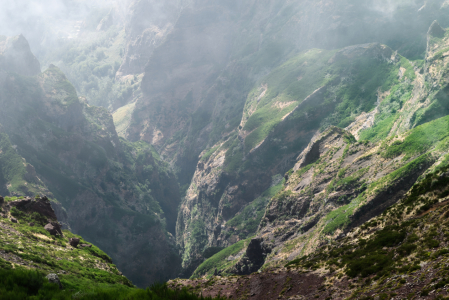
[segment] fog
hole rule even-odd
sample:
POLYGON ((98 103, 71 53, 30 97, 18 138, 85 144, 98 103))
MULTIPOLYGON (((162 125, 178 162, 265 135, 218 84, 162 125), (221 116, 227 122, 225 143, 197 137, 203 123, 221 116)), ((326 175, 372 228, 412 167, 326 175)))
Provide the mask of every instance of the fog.
POLYGON ((402 6, 415 5, 420 7, 423 5, 422 1, 410 0, 374 0, 376 1, 372 1, 372 9, 385 14, 387 15, 391 15, 392 16, 396 10, 402 6))
POLYGON ((81 23, 90 12, 103 8, 110 8, 114 6, 126 7, 127 0, 108 1, 104 0, 8 0, 2 2, 0 10, 0 35, 13 36, 23 34, 29 42, 34 53, 39 57, 45 52, 45 48, 52 47, 57 39, 68 39, 76 37, 81 23))

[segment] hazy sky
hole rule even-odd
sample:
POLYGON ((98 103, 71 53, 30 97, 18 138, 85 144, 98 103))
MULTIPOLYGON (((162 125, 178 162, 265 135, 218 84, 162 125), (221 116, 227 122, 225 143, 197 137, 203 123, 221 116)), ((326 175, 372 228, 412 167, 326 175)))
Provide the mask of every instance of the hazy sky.
POLYGON ((110 7, 119 1, 126 2, 127 0, 48 0, 1 0, 0 11, 0 35, 12 36, 22 34, 27 38, 34 53, 38 55, 41 50, 41 45, 51 43, 56 38, 69 36, 75 32, 75 21, 82 21, 88 13, 97 8, 104 6, 110 7))

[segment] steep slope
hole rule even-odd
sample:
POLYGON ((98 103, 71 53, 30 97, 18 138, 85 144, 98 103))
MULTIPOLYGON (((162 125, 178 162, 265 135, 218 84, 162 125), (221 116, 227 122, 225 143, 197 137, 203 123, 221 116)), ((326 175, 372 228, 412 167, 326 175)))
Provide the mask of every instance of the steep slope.
POLYGON ((260 272, 245 276, 232 276, 228 277, 212 276, 195 280, 174 280, 169 283, 172 288, 188 287, 194 293, 201 291, 202 295, 223 295, 231 299, 251 298, 259 299, 389 299, 397 297, 409 299, 417 298, 424 299, 445 299, 448 295, 447 287, 448 241, 448 224, 447 220, 449 208, 447 198, 448 166, 446 160, 429 170, 405 196, 379 216, 371 219, 362 226, 354 228, 343 237, 337 240, 328 241, 311 254, 299 258, 277 268, 267 268, 260 272))
POLYGON ((179 19, 162 44, 156 48, 146 68, 141 87, 143 95, 130 110, 135 112, 131 115, 126 135, 131 141, 144 140, 155 145, 163 155, 177 166, 181 185, 188 184, 194 171, 198 155, 205 149, 212 146, 225 135, 238 127, 247 96, 253 86, 259 79, 297 53, 315 47, 331 49, 370 42, 394 43, 394 48, 411 57, 419 57, 425 50, 425 34, 432 21, 443 13, 440 9, 443 1, 419 1, 415 3, 407 3, 399 9, 386 13, 391 9, 370 1, 363 2, 357 1, 293 1, 286 3, 271 1, 222 2, 218 1, 194 1, 191 5, 182 10, 179 19), (410 25, 409 19, 417 20, 410 25))
POLYGON ((36 75, 40 73, 40 64, 36 57, 32 54, 28 43, 24 37, 22 35, 14 37, 10 37, 0 36, 0 69, 11 71, 15 72, 21 75, 27 76, 31 76, 36 75))
POLYGON ((88 243, 79 236, 73 234, 67 230, 61 231, 58 227, 58 221, 49 201, 46 197, 27 198, 13 197, 0 198, 2 219, 0 223, 1 236, 0 243, 1 250, 0 255, 1 269, 19 268, 24 267, 38 270, 45 273, 57 273, 60 278, 62 285, 66 288, 84 289, 89 284, 93 285, 122 284, 132 287, 132 283, 119 272, 109 256, 94 245, 88 243), (76 239, 77 244, 71 239, 76 239))
POLYGON ((48 197, 39 197, 34 198, 0 197, 0 299, 116 299, 200 299, 184 290, 176 291, 168 289, 166 285, 155 285, 145 290, 137 289, 117 268, 112 262, 110 257, 96 246, 88 243, 81 237, 73 234, 69 231, 61 229, 48 197))
POLYGON ((180 244, 189 250, 191 244, 198 248, 193 251, 184 251, 184 264, 189 265, 191 259, 202 260, 201 253, 208 246, 228 246, 232 239, 226 238, 226 223, 238 212, 271 185, 273 175, 286 173, 294 163, 295 156, 304 149, 314 134, 332 125, 344 127, 350 124, 358 114, 374 109, 385 93, 394 88, 405 85, 415 76, 412 65, 389 48, 378 44, 356 45, 337 51, 311 50, 290 60, 260 81, 249 95, 239 129, 227 137, 227 141, 216 144, 208 154, 204 152, 179 213, 177 237, 180 244), (192 236, 190 227, 197 223, 197 219, 206 225, 199 229, 202 235, 192 236), (407 75, 398 76, 400 69, 408 70, 407 75))
MULTIPOLYGON (((328 111, 319 111, 323 116, 315 116, 322 124, 312 125, 310 121, 304 122, 311 126, 303 131, 304 138, 291 140, 294 150, 280 152, 267 144, 260 149, 253 169, 228 175, 240 162, 237 156, 244 157, 278 127, 277 134, 287 131, 278 126, 283 117, 314 91, 324 85, 324 76, 335 80, 332 71, 327 74, 313 63, 318 61, 325 64, 333 55, 329 49, 321 58, 314 50, 309 53, 311 70, 304 68, 304 74, 276 81, 275 69, 302 51, 315 47, 331 49, 360 43, 378 41, 390 44, 401 53, 410 57, 419 57, 425 51, 427 27, 444 12, 443 1, 407 3, 392 11, 369 2, 351 1, 295 1, 286 3, 253 1, 245 2, 193 1, 181 11, 178 19, 160 46, 153 50, 141 84, 142 97, 116 114, 123 136, 132 141, 143 140, 154 145, 159 153, 174 167, 182 189, 196 190, 200 182, 206 183, 208 192, 198 189, 197 194, 206 197, 205 203, 215 203, 203 210, 221 210, 218 204, 225 188, 246 185, 244 195, 226 207, 224 219, 229 220, 242 208, 270 187, 273 175, 282 174, 293 166, 295 157, 306 146, 318 127, 332 125, 347 126, 362 112, 368 113, 374 105, 373 95, 380 85, 366 87, 368 100, 365 105, 342 107, 336 112, 331 104, 328 111), (232 162, 227 154, 227 166, 234 164, 230 171, 202 178, 197 174, 208 170, 208 164, 202 171, 201 155, 229 150, 237 154, 232 162), (270 102, 264 109, 256 105, 265 88, 266 75, 272 73, 270 102), (311 90, 295 91, 293 78, 301 79, 299 85, 315 88, 311 90), (276 89, 295 94, 274 101, 276 89), (271 166, 262 166, 273 153, 278 153, 271 166), (244 145, 236 140, 237 133, 246 140, 244 145), (411 18, 418 21, 411 24, 405 21, 411 18), (218 150, 226 142, 232 144, 218 150), (270 114, 271 104, 276 113, 270 114), (289 87, 284 86, 282 81, 288 82, 289 87), (262 127, 259 122, 266 122, 262 127)), ((191 272, 202 259, 200 253, 209 246, 223 247, 229 245, 227 237, 218 244, 214 235, 220 235, 217 225, 210 214, 198 217, 202 233, 198 235, 198 242, 186 242, 190 221, 185 221, 193 208, 193 203, 180 214, 178 242, 186 249, 195 244, 198 249, 185 251, 184 266, 191 272), (188 268, 191 259, 196 262, 188 268)), ((393 52, 378 60, 401 60, 400 56, 393 52)), ((217 161, 211 164, 221 169, 223 153, 216 153, 217 161)), ((311 104, 320 92, 329 93, 325 88, 310 98, 311 104)), ((359 93, 354 91, 344 97, 355 97, 359 93)), ((297 62, 291 69, 303 67, 297 62)), ((195 197, 189 190, 187 198, 195 197)), ((309 58, 303 57, 302 64, 309 58)), ((400 65, 406 69, 414 68, 400 65)))
POLYGON ((376 105, 371 112, 359 114, 346 130, 334 127, 316 135, 308 146, 297 159, 295 167, 284 175, 287 180, 282 191, 271 200, 260 224, 256 238, 252 239, 234 267, 229 266, 221 271, 241 274, 248 274, 262 267, 274 266, 288 262, 298 256, 310 253, 327 242, 341 236, 355 226, 359 226, 371 218, 380 214, 388 207, 403 197, 425 171, 435 163, 439 164, 446 161, 448 117, 439 118, 444 112, 446 93, 445 71, 448 61, 441 53, 446 53, 448 34, 435 21, 428 33, 429 47, 426 64, 416 60, 414 69, 408 60, 401 58, 395 74, 399 78, 387 89, 379 88, 376 105), (436 53, 440 53, 440 57, 433 59, 436 53), (357 141, 352 134, 362 140, 357 141))
MULTIPOLYGON (((25 77, 2 70, 0 74, 0 103, 2 107, 0 114, 4 132, 8 135, 18 154, 25 158, 27 162, 34 166, 36 175, 42 183, 46 185, 54 197, 60 201, 67 212, 67 220, 74 232, 82 235, 86 240, 94 242, 109 253, 119 267, 137 285, 144 286, 156 281, 163 281, 178 274, 179 259, 172 235, 175 229, 176 211, 180 198, 178 185, 174 176, 152 147, 144 142, 129 143, 117 137, 111 116, 105 109, 91 106, 82 98, 78 98, 74 88, 58 68, 51 66, 46 71, 34 77, 25 77)), ((34 186, 12 181, 11 193, 33 196, 39 191, 34 186)))

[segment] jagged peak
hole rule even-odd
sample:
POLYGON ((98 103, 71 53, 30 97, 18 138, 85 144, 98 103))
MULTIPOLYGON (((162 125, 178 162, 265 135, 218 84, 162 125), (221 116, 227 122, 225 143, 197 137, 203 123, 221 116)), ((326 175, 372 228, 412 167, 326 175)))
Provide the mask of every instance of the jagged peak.
POLYGON ((26 76, 32 76, 36 75, 40 73, 40 63, 31 51, 29 44, 25 37, 22 35, 17 35, 19 36, 7 37, 5 38, 4 36, 0 37, 0 69, 9 72, 14 72, 26 76))
POLYGON ((429 29, 427 34, 429 38, 430 36, 440 38, 444 37, 446 30, 441 27, 437 20, 434 20, 429 29))

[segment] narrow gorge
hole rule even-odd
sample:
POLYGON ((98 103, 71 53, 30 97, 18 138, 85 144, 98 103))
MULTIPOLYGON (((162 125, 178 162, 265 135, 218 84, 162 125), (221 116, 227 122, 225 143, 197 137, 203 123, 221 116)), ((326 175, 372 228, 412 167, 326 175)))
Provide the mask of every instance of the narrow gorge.
MULTIPOLYGON (((446 290, 448 229, 447 218, 449 150, 449 0, 362 1, 350 0, 235 1, 201 0, 62 0, 30 1, 20 0, 0 8, 0 216, 0 271, 39 277, 40 288, 27 287, 27 299, 60 299, 42 295, 53 292, 46 284, 58 277, 64 297, 96 297, 102 290, 121 299, 144 299, 154 297, 207 297, 242 299, 439 299, 449 296, 446 290), (33 208, 40 200, 51 206, 51 216, 33 208), (47 224, 59 229, 57 233, 45 229, 47 224), (98 290, 87 291, 90 280, 98 290)), ((13 288, 0 280, 0 292, 13 296, 13 288)))

